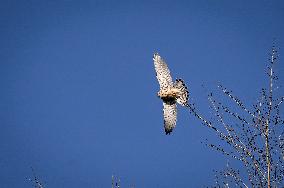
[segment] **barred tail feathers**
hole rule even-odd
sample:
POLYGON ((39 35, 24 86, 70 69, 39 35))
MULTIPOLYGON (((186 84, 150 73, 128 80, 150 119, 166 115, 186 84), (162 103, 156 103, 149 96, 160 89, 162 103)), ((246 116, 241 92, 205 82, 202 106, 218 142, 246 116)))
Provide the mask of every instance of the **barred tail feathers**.
POLYGON ((180 93, 177 99, 177 101, 180 105, 184 106, 188 106, 188 102, 189 94, 188 90, 183 80, 181 79, 176 79, 176 82, 174 83, 174 87, 180 91, 180 93))

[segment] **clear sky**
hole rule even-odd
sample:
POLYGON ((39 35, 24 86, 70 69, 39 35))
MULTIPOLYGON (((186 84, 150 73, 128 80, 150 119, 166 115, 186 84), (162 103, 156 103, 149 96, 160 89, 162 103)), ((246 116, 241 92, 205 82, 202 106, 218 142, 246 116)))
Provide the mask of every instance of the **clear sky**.
POLYGON ((167 62, 174 77, 182 77, 190 88, 191 101, 196 103, 201 113, 210 115, 203 84, 208 88, 214 88, 219 81, 231 89, 250 106, 254 100, 265 80, 265 67, 274 38, 280 50, 280 58, 278 69, 283 86, 284 60, 284 15, 284 1, 279 0, 269 1, 208 1, 203 0, 195 1, 76 1, 1 0, 0 5, 0 172, 0 186, 6 188, 29 188, 32 184, 26 180, 32 176, 30 165, 44 181, 47 187, 66 187, 71 188, 86 187, 110 187, 112 173, 121 177, 122 187, 127 187, 131 184, 146 188, 200 187, 212 184, 214 178, 213 169, 221 169, 226 165, 226 159, 200 142, 206 139, 216 142, 214 132, 205 127, 184 109, 179 107, 177 126, 172 135, 166 136, 163 129, 162 102, 155 96, 159 88, 156 78, 152 58, 154 52, 158 52, 167 62))

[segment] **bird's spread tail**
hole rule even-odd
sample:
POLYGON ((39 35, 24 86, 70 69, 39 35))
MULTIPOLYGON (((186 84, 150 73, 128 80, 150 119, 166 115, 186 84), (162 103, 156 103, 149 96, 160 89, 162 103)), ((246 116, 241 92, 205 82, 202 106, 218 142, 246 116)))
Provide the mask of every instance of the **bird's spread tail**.
POLYGON ((188 102, 189 94, 188 90, 183 80, 181 79, 176 79, 176 82, 174 83, 174 87, 179 90, 179 94, 177 98, 177 102, 181 105, 184 106, 188 106, 188 102))

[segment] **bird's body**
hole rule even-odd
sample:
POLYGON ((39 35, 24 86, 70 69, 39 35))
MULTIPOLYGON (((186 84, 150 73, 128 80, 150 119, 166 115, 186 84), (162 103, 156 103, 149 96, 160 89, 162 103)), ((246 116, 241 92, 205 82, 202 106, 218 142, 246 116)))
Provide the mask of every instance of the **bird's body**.
POLYGON ((183 106, 188 106, 188 92, 187 88, 184 83, 182 79, 176 79, 175 83, 173 83, 171 75, 167 65, 164 61, 159 55, 158 53, 155 53, 153 59, 156 72, 156 75, 160 86, 160 90, 157 95, 161 98, 163 102, 164 126, 166 134, 170 134, 175 126, 176 126, 177 116, 177 107, 176 103, 178 103, 183 106))

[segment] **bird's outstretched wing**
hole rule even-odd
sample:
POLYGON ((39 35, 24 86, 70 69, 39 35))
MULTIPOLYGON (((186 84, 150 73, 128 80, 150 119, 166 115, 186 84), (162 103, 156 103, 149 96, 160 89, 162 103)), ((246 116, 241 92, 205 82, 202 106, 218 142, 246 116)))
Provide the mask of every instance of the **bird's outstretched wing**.
POLYGON ((171 104, 163 103, 163 108, 164 122, 164 126, 166 134, 170 134, 175 127, 176 126, 177 116, 177 108, 176 104, 171 104))
POLYGON ((167 65, 164 61, 160 56, 158 53, 155 53, 153 58, 154 62, 154 64, 156 72, 156 76, 158 80, 160 86, 160 90, 165 90, 169 88, 173 87, 173 83, 172 78, 170 74, 170 72, 167 65))

